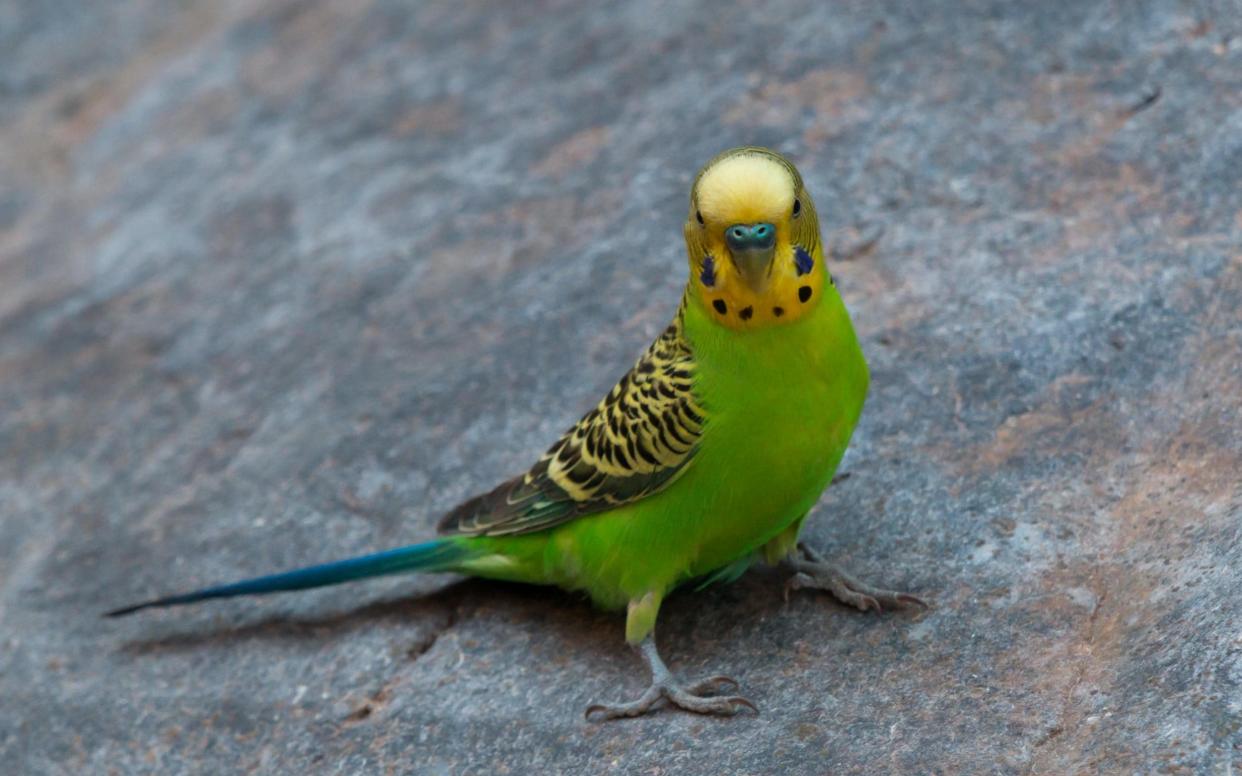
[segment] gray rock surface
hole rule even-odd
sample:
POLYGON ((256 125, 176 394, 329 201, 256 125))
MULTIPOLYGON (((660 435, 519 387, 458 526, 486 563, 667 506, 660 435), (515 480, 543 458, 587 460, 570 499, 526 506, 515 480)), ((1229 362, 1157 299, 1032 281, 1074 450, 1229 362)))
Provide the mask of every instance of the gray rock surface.
POLYGON ((0 773, 28 773, 1190 773, 1223 774, 1242 766, 1242 416, 1242 10, 1236 2, 1001 2, 629 4, 244 0, 105 3, 3 1, 0 15, 0 773), (680 228, 691 174, 717 150, 746 141, 775 146, 800 161, 834 247, 834 266, 873 367, 873 392, 839 484, 824 495, 809 537, 865 577, 934 596, 930 613, 868 617, 808 593, 782 603, 780 572, 756 569, 734 585, 673 597, 662 614, 661 639, 674 670, 734 674, 763 713, 724 721, 672 713, 598 726, 581 719, 587 703, 636 695, 645 679, 616 617, 556 591, 437 577, 414 577, 104 621, 99 612, 141 596, 417 541, 457 501, 521 469, 619 375, 672 314, 684 276, 680 228))

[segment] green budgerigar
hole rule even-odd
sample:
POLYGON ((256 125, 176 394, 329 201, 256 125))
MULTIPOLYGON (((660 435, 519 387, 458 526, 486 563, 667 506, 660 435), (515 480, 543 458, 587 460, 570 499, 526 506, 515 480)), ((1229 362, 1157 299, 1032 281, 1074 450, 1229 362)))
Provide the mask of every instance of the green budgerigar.
POLYGON ((861 413, 869 381, 867 365, 842 300, 827 269, 815 207, 794 165, 780 154, 756 146, 728 150, 710 161, 695 178, 685 227, 689 280, 673 321, 603 399, 547 451, 528 472, 462 504, 441 519, 437 540, 361 557, 162 598, 110 612, 114 617, 146 608, 193 603, 208 599, 310 588, 386 574, 414 571, 447 572, 550 585, 587 593, 600 607, 627 609, 625 637, 640 653, 651 671, 652 685, 634 702, 588 707, 589 718, 636 716, 666 704, 701 713, 732 714, 753 704, 735 692, 736 682, 722 675, 691 683, 676 682, 658 654, 653 634, 661 601, 673 589, 691 580, 732 580, 757 560, 791 566, 790 588, 821 588, 860 610, 925 605, 917 596, 870 587, 825 561, 798 539, 806 516, 832 478, 861 413))

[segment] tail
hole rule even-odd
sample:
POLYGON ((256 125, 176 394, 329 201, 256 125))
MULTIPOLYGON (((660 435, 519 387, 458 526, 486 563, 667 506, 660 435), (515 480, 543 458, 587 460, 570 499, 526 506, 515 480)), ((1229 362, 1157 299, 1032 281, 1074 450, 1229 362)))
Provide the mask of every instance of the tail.
POLYGON ((192 592, 155 599, 107 612, 105 617, 121 617, 147 608, 166 607, 189 604, 216 598, 225 598, 244 595, 257 595, 327 586, 365 578, 411 571, 430 571, 445 570, 472 554, 460 539, 440 539, 364 556, 202 589, 192 592))

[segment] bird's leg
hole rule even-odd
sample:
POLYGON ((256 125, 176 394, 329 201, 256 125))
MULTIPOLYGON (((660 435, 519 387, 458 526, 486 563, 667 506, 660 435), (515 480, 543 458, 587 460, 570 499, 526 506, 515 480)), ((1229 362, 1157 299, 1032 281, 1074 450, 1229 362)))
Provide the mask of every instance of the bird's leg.
POLYGON ((799 542, 787 560, 796 573, 786 581, 785 596, 787 600, 790 591, 809 588, 829 591, 836 598, 843 603, 863 611, 907 608, 911 606, 930 608, 929 604, 921 598, 912 594, 876 588, 858 580, 839 567, 826 561, 822 556, 803 542, 799 542))
POLYGON ((647 635, 637 647, 648 667, 652 678, 651 684, 639 698, 631 702, 612 705, 594 704, 587 708, 586 717, 595 721, 640 716, 661 707, 666 703, 694 713, 732 716, 745 707, 758 712, 753 703, 741 695, 717 695, 717 693, 736 690, 739 684, 730 677, 719 675, 710 677, 685 686, 677 682, 659 655, 652 632, 647 635))

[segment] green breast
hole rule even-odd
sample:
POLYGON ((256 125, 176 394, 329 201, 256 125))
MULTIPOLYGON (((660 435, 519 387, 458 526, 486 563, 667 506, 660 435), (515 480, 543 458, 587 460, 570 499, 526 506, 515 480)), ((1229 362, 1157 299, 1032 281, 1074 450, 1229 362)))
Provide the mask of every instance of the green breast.
POLYGON ((686 510, 701 513, 700 551, 691 574, 702 574, 762 545, 813 506, 833 476, 860 415, 869 381, 866 363, 842 301, 832 286, 828 286, 814 313, 790 324, 743 332, 731 331, 714 324, 696 300, 687 305, 685 328, 698 364, 698 386, 709 419, 699 453, 685 479, 695 503, 686 503, 686 510))

